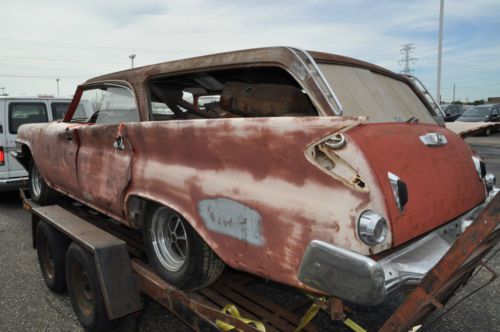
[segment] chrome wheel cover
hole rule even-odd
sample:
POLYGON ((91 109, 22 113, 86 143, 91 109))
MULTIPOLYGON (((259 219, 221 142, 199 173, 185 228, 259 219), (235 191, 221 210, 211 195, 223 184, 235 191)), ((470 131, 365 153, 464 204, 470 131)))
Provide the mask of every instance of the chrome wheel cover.
POLYGON ((184 266, 189 249, 186 229, 180 216, 176 213, 164 207, 161 207, 155 211, 152 217, 150 232, 152 244, 157 258, 166 269, 172 272, 177 272, 184 266))
POLYGON ((43 179, 42 179, 37 167, 33 166, 31 178, 31 186, 34 196, 39 197, 40 197, 42 191, 43 179))

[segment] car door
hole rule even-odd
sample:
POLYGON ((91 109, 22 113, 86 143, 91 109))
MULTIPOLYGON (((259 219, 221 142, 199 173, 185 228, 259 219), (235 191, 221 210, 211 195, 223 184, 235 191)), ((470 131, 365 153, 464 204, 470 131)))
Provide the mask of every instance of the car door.
POLYGON ((127 86, 113 85, 103 85, 96 88, 95 99, 91 101, 95 111, 90 120, 90 125, 78 129, 79 144, 80 144, 76 163, 81 194, 87 202, 115 217, 120 218, 122 214, 122 206, 123 196, 130 179, 131 164, 133 153, 126 137, 126 123, 139 121, 139 114, 132 91, 127 86))
POLYGON ((29 123, 40 123, 49 121, 47 105, 47 101, 42 99, 13 99, 7 101, 5 106, 6 112, 6 128, 2 128, 5 132, 5 139, 6 139, 4 148, 5 158, 9 173, 9 178, 23 177, 27 176, 27 173, 23 166, 10 154, 10 151, 14 150, 16 146, 16 138, 18 129, 21 125, 29 123))

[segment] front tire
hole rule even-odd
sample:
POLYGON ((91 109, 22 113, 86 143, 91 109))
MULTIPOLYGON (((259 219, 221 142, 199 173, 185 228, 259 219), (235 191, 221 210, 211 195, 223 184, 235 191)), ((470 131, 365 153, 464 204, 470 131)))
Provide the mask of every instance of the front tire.
POLYGON ((41 205, 49 205, 55 202, 57 198, 57 193, 47 185, 33 160, 30 165, 29 176, 29 189, 31 197, 35 202, 41 205))
POLYGON ((149 210, 144 235, 146 248, 151 265, 160 276, 177 288, 185 290, 193 290, 205 287, 217 280, 224 268, 224 264, 220 259, 202 239, 185 219, 176 212, 163 206, 157 206, 149 210))

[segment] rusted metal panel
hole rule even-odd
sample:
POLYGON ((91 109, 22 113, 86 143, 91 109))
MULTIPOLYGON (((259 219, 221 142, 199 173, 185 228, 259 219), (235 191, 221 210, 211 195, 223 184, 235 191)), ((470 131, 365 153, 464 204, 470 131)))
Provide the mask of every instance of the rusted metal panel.
POLYGON ((425 316, 436 308, 440 308, 449 296, 453 294, 456 288, 460 286, 471 271, 480 264, 482 257, 500 241, 500 195, 497 195, 458 239, 449 251, 441 260, 426 276, 420 285, 411 293, 407 299, 384 324, 380 331, 407 331, 420 322, 425 316))
POLYGON ((319 169, 305 158, 304 153, 308 145, 321 137, 358 123, 359 118, 310 118, 225 119, 211 120, 155 122, 127 125, 128 137, 134 151, 134 162, 131 181, 126 197, 135 196, 146 197, 172 208, 184 216, 211 247, 226 263, 235 268, 290 285, 304 287, 297 279, 297 273, 305 247, 312 239, 319 239, 366 254, 372 250, 357 238, 355 225, 359 212, 367 209, 384 210, 384 203, 370 169, 360 162, 360 171, 370 187, 375 189, 367 192, 355 192, 319 169), (211 218, 209 209, 219 202, 227 203, 230 198, 232 207, 224 204, 224 210, 211 218), (242 220, 242 210, 246 215, 246 220, 242 220), (207 200, 212 204, 205 207, 207 200), (248 231, 259 233, 249 235, 248 231))
POLYGON ((384 191, 392 228, 394 246, 398 246, 423 234, 459 216, 485 201, 485 192, 484 185, 480 179, 475 173, 475 168, 471 155, 471 149, 461 138, 444 128, 425 124, 392 124, 361 125, 347 132, 346 136, 357 142, 370 162, 376 174, 381 187, 384 191), (388 176, 388 172, 396 174, 406 185, 408 189, 408 202, 403 212, 397 207, 388 176), (447 140, 446 144, 439 146, 428 146, 420 141, 419 137, 428 133, 439 133, 447 140))

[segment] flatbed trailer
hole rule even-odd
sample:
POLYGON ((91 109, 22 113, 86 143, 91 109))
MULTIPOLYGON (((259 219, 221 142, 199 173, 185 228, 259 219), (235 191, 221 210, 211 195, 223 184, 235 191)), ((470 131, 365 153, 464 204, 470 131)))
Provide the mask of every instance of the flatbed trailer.
MULTIPOLYGON (((112 321, 141 310, 142 306, 140 295, 147 295, 197 331, 320 331, 311 320, 319 309, 328 310, 331 318, 342 321, 354 331, 365 331, 345 316, 346 309, 340 299, 298 296, 294 303, 288 302, 285 308, 252 289, 251 285, 260 279, 248 274, 228 269, 216 283, 199 291, 187 292, 176 289, 157 275, 148 264, 142 248, 142 237, 99 213, 76 202, 64 199, 59 205, 40 206, 28 198, 25 192, 21 191, 24 207, 32 215, 33 247, 37 248, 37 227, 40 222, 45 223, 90 253, 94 261, 107 316, 112 321), (309 306, 309 310, 301 317, 299 313, 309 306)), ((497 195, 458 239, 446 255, 426 276, 422 282, 384 324, 379 331, 408 331, 421 323, 436 308, 441 309, 462 285, 466 283, 476 268, 483 264, 483 259, 500 240, 500 195, 497 195)), ((73 309, 78 301, 72 298, 73 309)))

